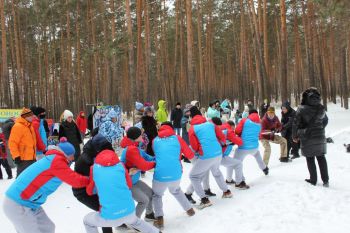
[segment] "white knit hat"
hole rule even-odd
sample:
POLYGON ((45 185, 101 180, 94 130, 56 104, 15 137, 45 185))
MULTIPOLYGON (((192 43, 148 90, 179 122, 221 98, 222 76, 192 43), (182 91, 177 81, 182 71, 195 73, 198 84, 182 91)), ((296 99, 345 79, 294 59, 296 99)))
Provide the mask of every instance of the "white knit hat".
POLYGON ((71 111, 67 110, 66 109, 63 113, 63 119, 66 120, 67 120, 68 117, 73 117, 73 113, 71 111))

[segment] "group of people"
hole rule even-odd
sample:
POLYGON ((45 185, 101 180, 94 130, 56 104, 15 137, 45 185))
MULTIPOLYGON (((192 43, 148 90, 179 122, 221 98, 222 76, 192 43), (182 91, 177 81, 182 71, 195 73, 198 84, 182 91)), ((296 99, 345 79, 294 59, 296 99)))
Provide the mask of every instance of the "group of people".
POLYGON ((164 192, 168 189, 188 216, 196 215, 192 204, 196 204, 193 192, 201 199, 196 208, 202 209, 213 205, 209 198, 217 195, 211 191, 209 177, 211 173, 222 192, 221 198, 232 198, 231 187, 243 190, 249 189, 243 172, 244 160, 247 156, 253 156, 263 174, 269 175, 270 142, 281 144, 280 162, 289 162, 289 149, 294 157, 298 157, 299 144, 302 155, 306 157, 310 176, 306 181, 313 185, 317 185, 317 176, 315 158, 317 158, 324 187, 328 187, 329 181, 327 163, 325 158, 326 150, 325 128, 328 122, 325 110, 321 103, 320 93, 314 88, 309 88, 303 93, 301 104, 296 112, 286 102, 282 107, 282 122, 276 117, 274 108, 270 106, 266 107, 266 112, 263 116, 251 105, 247 116, 240 118, 237 125, 231 118, 232 107, 227 99, 224 104, 216 101, 210 104, 207 115, 203 114, 199 101, 192 101, 182 110, 179 102, 172 111, 169 118, 165 101, 161 100, 158 104, 159 110, 155 111, 152 104, 136 102, 133 120, 133 126, 127 129, 120 143, 123 150, 119 155, 114 151, 113 144, 120 129, 115 125, 116 117, 113 109, 108 115, 108 120, 92 133, 92 137, 84 144, 82 151, 74 143, 80 144, 81 136, 78 126, 70 126, 74 122, 72 114, 65 111, 59 132, 60 138, 59 144, 40 149, 36 144, 38 131, 33 128, 35 115, 30 109, 24 109, 12 129, 9 140, 9 146, 13 158, 20 169, 17 177, 5 194, 4 209, 6 215, 14 225, 17 232, 55 232, 55 226, 41 206, 49 195, 55 191, 63 181, 72 186, 74 198, 94 211, 85 216, 83 222, 87 233, 97 233, 100 226, 104 233, 111 233, 113 227, 131 227, 142 232, 159 232, 165 227, 163 201, 164 192), (193 165, 189 173, 190 184, 184 193, 180 187, 183 171, 181 161, 185 158, 193 165), (143 173, 153 169, 153 178, 151 187, 142 180, 143 173), (263 158, 259 149, 259 140, 265 148, 263 158), (36 161, 36 151, 42 151, 44 156, 36 161), (220 170, 221 164, 226 170, 226 177, 220 170), (229 114, 229 120, 223 119, 223 114, 229 114), (74 172, 69 166, 75 160, 74 172), (79 140, 68 138, 74 134, 79 140))

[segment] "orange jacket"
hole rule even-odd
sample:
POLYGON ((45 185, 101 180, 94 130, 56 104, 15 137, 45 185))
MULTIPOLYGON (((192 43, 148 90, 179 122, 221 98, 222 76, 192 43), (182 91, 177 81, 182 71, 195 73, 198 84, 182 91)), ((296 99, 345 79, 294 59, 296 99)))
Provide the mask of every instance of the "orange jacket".
POLYGON ((35 160, 36 158, 36 137, 34 129, 31 123, 27 121, 24 118, 20 117, 18 118, 17 118, 13 127, 12 128, 10 136, 8 143, 11 154, 13 158, 20 157, 22 161, 23 160, 35 160))

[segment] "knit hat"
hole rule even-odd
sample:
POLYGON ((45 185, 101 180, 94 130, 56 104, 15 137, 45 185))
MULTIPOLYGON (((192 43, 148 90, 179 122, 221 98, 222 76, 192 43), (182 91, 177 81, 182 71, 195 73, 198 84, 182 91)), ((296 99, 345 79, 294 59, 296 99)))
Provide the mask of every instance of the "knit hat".
POLYGON ((199 107, 193 106, 190 108, 191 116, 192 118, 197 115, 202 115, 198 108, 199 107))
POLYGON ((141 103, 136 101, 135 104, 135 109, 139 111, 145 106, 141 103))
POLYGON ((146 107, 152 107, 153 105, 153 104, 149 102, 145 102, 144 105, 146 107))
POLYGON ((98 153, 105 149, 111 148, 112 146, 112 145, 102 134, 98 133, 93 137, 91 142, 94 148, 98 153))
POLYGON ((184 113, 190 112, 190 108, 193 106, 190 104, 186 104, 185 106, 184 113))
POLYGON ((71 156, 75 154, 75 149, 73 145, 67 141, 67 138, 63 137, 60 139, 60 143, 57 145, 62 151, 65 155, 67 157, 71 156))
POLYGON ((46 110, 44 108, 40 107, 33 107, 36 109, 33 109, 35 110, 31 109, 36 116, 37 116, 42 113, 46 112, 46 110))
POLYGON ((267 111, 269 113, 275 113, 275 108, 271 106, 270 106, 267 111))
POLYGON ((127 132, 127 137, 132 140, 136 140, 139 136, 140 137, 142 132, 141 131, 138 127, 130 127, 127 132))
POLYGON ((70 117, 73 117, 73 113, 72 112, 68 110, 64 110, 63 115, 63 120, 67 120, 69 116, 70 117))
POLYGON ((23 108, 21 114, 19 115, 23 118, 29 117, 34 115, 32 111, 31 110, 27 108, 23 108))
POLYGON ((144 111, 144 115, 145 115, 149 112, 152 112, 153 114, 154 111, 152 107, 150 106, 146 106, 148 107, 145 107, 144 111))

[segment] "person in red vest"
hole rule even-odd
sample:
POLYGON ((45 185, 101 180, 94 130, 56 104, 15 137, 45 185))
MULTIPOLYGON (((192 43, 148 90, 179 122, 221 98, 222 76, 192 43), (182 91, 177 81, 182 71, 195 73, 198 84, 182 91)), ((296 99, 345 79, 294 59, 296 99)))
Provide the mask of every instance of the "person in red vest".
POLYGON ((84 111, 80 111, 80 112, 76 120, 76 123, 81 134, 82 138, 84 138, 86 132, 87 126, 87 118, 86 120, 84 111))

